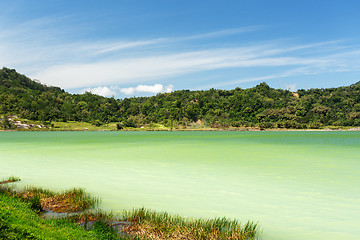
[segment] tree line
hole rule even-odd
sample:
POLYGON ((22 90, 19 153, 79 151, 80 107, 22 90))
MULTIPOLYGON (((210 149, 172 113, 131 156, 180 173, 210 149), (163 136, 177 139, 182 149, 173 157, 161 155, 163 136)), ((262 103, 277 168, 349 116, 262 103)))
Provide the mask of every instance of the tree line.
POLYGON ((214 89, 197 91, 181 90, 170 93, 163 93, 150 97, 138 97, 119 99, 102 97, 88 92, 84 94, 70 94, 60 88, 47 86, 18 73, 14 69, 2 68, 0 72, 0 115, 7 115, 14 114, 25 119, 41 121, 45 123, 53 121, 79 121, 88 122, 99 125, 111 122, 118 122, 120 127, 137 127, 147 124, 158 123, 173 127, 190 125, 196 122, 200 122, 210 127, 249 127, 272 128, 294 128, 298 129, 313 128, 319 128, 325 126, 360 126, 360 82, 346 87, 300 90, 294 93, 287 90, 270 88, 266 83, 261 83, 255 87, 246 89, 236 88, 232 90, 222 90, 214 89))

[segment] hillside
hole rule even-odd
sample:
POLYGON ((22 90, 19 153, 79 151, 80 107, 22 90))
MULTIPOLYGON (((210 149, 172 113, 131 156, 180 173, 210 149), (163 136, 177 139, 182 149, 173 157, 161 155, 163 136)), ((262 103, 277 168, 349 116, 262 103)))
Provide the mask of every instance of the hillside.
POLYGON ((176 128, 182 128, 197 123, 210 127, 249 127, 272 128, 319 128, 325 126, 360 126, 360 83, 345 87, 321 89, 298 90, 295 94, 287 90, 270 88, 266 83, 262 83, 252 88, 246 89, 220 90, 212 89, 204 91, 195 91, 183 90, 160 94, 150 97, 126 98, 122 100, 104 97, 89 93, 81 94, 70 94, 59 88, 46 86, 8 68, 2 68, 0 72, 0 115, 8 115, 15 114, 24 119, 34 120, 46 122, 55 121, 65 122, 70 121, 76 121, 87 122, 98 125, 110 122, 118 122, 119 126, 138 127, 148 124, 157 123, 176 128))

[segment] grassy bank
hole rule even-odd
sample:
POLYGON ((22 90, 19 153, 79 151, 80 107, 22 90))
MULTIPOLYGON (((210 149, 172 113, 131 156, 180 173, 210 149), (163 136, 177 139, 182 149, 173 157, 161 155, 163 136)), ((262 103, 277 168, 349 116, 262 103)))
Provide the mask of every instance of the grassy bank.
POLYGON ((16 191, 7 184, 21 179, 14 177, 0 181, 0 239, 191 239, 195 240, 200 239, 232 239, 243 240, 260 239, 258 225, 251 222, 242 225, 237 221, 224 218, 208 219, 191 219, 169 214, 165 212, 160 213, 142 208, 129 211, 117 216, 96 209, 100 200, 91 196, 81 189, 73 189, 59 193, 40 188, 28 187, 21 191, 16 191), (45 220, 42 214, 50 211, 56 213, 65 213, 61 219, 55 219, 45 220))
POLYGON ((0 239, 75 239, 111 239, 108 231, 105 225, 100 222, 93 227, 91 231, 87 231, 83 228, 77 226, 76 224, 65 219, 58 219, 46 220, 40 217, 31 207, 31 203, 22 201, 18 198, 2 193, 0 193, 0 239))
POLYGON ((57 193, 40 188, 28 187, 21 191, 16 191, 8 184, 21 180, 17 177, 12 177, 0 181, 0 239, 93 239, 128 239, 119 237, 114 230, 108 226, 105 222, 100 220, 94 223, 92 227, 89 231, 79 226, 76 222, 64 217, 63 218, 46 220, 42 217, 42 213, 46 211, 61 212, 67 212, 67 213, 84 210, 92 208, 98 204, 98 199, 92 197, 81 189, 72 189, 61 193, 57 193))

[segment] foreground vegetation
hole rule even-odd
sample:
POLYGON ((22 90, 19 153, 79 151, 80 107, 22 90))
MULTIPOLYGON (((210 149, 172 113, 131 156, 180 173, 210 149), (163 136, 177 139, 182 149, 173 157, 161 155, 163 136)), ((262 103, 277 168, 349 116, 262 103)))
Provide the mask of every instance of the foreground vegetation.
POLYGON ((91 93, 79 94, 70 94, 57 87, 49 87, 32 80, 12 69, 4 68, 0 70, 0 112, 2 116, 1 127, 7 129, 15 126, 8 120, 8 116, 16 115, 20 118, 39 122, 46 127, 61 130, 66 130, 66 121, 80 122, 97 127, 103 126, 107 129, 124 129, 138 127, 147 128, 155 124, 163 126, 167 129, 202 128, 226 128, 230 127, 263 128, 318 129, 325 126, 342 127, 360 126, 360 82, 350 86, 337 88, 300 90, 295 92, 279 89, 274 89, 263 83, 248 89, 220 90, 212 89, 204 91, 194 91, 184 90, 160 94, 150 97, 127 98, 120 100, 102 97, 91 93), (63 122, 64 127, 58 122, 63 122))
POLYGON ((121 216, 114 217, 112 214, 93 209, 98 205, 99 200, 91 196, 81 189, 73 189, 61 193, 57 193, 41 188, 28 187, 21 191, 16 191, 7 184, 18 181, 17 177, 10 178, 0 181, 0 239, 191 239, 195 240, 202 239, 232 239, 243 240, 260 239, 258 225, 249 221, 243 226, 237 221, 224 218, 210 219, 190 219, 166 213, 160 213, 142 208, 124 212, 121 216), (41 215, 47 211, 68 213, 61 218, 45 220, 41 215))
POLYGON ((91 231, 85 231, 85 229, 79 227, 74 223, 65 219, 57 219, 45 220, 38 215, 39 211, 43 210, 40 204, 40 198, 34 194, 30 199, 29 192, 25 191, 19 194, 10 187, 9 187, 4 183, 14 182, 14 179, 7 179, 0 182, 0 239, 80 239, 108 239, 109 233, 106 225, 101 222, 97 223, 92 229, 91 231), (23 196, 28 195, 27 198, 23 196))
POLYGON ((31 209, 29 203, 23 202, 16 198, 8 196, 0 192, 0 239, 106 239, 101 229, 104 226, 97 226, 91 231, 85 231, 85 229, 79 227, 65 219, 49 220, 45 220, 40 217, 31 209))

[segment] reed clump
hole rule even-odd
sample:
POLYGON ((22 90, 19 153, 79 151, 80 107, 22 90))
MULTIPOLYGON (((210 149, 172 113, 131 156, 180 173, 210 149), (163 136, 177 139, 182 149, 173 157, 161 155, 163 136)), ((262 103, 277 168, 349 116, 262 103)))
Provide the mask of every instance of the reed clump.
POLYGON ((93 197, 82 188, 75 188, 59 193, 51 191, 46 189, 35 187, 25 187, 25 189, 21 191, 17 191, 11 186, 7 186, 7 184, 1 184, 0 188, 0 192, 12 197, 17 197, 24 201, 29 203, 31 208, 37 212, 41 212, 45 210, 50 211, 57 213, 62 213, 67 212, 69 213, 82 211, 95 208, 100 204, 100 199, 93 197))
POLYGON ((171 215, 166 212, 160 213, 142 208, 124 212, 124 220, 133 223, 122 230, 133 236, 141 237, 145 237, 149 239, 190 239, 194 240, 205 239, 211 240, 230 239, 238 240, 259 239, 259 227, 257 223, 249 222, 242 226, 237 220, 230 220, 226 218, 204 219, 192 219, 181 217, 177 215, 171 215))
POLYGON ((5 184, 19 181, 21 180, 20 178, 15 176, 12 176, 6 179, 2 179, 4 180, 0 181, 0 184, 5 184))
POLYGON ((73 212, 77 212, 89 209, 94 208, 99 205, 100 201, 98 198, 93 198, 90 194, 85 192, 83 188, 75 188, 59 193, 54 192, 41 188, 27 187, 24 191, 20 193, 20 197, 25 200, 30 200, 38 198, 42 209, 45 210, 49 210, 58 213, 68 212, 69 213, 73 212))

